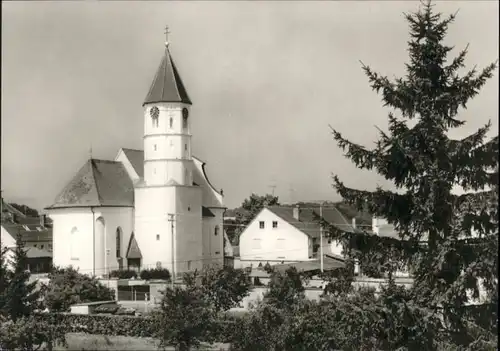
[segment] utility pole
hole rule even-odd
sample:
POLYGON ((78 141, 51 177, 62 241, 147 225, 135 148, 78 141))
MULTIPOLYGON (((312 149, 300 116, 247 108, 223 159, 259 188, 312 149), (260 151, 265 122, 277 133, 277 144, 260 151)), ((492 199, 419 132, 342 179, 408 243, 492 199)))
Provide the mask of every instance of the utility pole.
MULTIPOLYGON (((321 273, 325 272, 324 271, 323 252, 323 226, 322 222, 320 224, 320 266, 321 273)), ((320 212, 321 222, 322 220, 323 222, 323 203, 321 203, 320 206, 320 212)))
POLYGON ((171 224, 171 285, 172 289, 174 287, 175 273, 175 263, 174 254, 175 250, 174 239, 174 220, 175 222, 174 214, 168 214, 169 218, 168 220, 171 224))
MULTIPOLYGON (((354 265, 354 270, 355 274, 357 272, 359 276, 360 274, 359 268, 359 264, 358 260, 355 260, 354 265)), ((356 230, 356 219, 354 216, 352 219, 352 227, 355 232, 356 230)))

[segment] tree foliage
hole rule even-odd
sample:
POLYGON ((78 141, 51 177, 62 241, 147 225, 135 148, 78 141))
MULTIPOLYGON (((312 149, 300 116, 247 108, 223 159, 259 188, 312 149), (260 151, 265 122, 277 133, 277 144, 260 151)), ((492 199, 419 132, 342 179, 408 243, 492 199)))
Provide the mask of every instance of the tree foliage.
POLYGON ((95 278, 80 273, 72 267, 66 268, 61 268, 55 267, 49 274, 49 283, 42 288, 45 305, 50 311, 57 312, 64 312, 69 311, 71 305, 80 303, 89 302, 105 301, 114 300, 115 294, 113 290, 105 286, 95 278))
POLYGON ((264 296, 264 301, 281 309, 289 309, 305 299, 305 289, 304 285, 305 281, 305 277, 297 271, 296 267, 290 267, 283 273, 272 270, 270 280, 267 291, 264 296))
POLYGON ((230 267, 225 267, 221 268, 217 266, 204 268, 201 272, 194 272, 185 274, 183 280, 188 289, 198 289, 208 303, 218 312, 226 311, 234 307, 238 306, 244 297, 248 296, 251 286, 251 281, 249 275, 243 270, 230 267))
POLYGON ((4 277, 5 290, 2 294, 2 313, 15 322, 17 319, 31 315, 33 311, 39 307, 39 299, 40 293, 37 287, 37 281, 30 282, 30 273, 27 269, 28 266, 26 250, 20 234, 16 236, 16 244, 11 262, 12 266, 12 271, 7 271, 3 273, 4 277))
MULTIPOLYGON (((333 130, 334 138, 347 157, 360 169, 373 170, 393 182, 397 192, 377 188, 374 192, 350 188, 334 175, 334 187, 347 203, 385 219, 397 229, 400 238, 381 238, 363 233, 347 233, 331 228, 332 235, 355 245, 358 259, 370 252, 389 273, 407 265, 411 268, 414 281, 413 302, 419 306, 427 306, 433 309, 443 309, 448 329, 459 335, 468 335, 470 321, 464 313, 471 296, 477 299, 481 287, 491 296, 498 296, 498 136, 486 139, 491 124, 488 123, 463 139, 456 140, 449 137, 447 132, 466 123, 458 117, 459 109, 465 109, 469 101, 476 96, 495 70, 496 62, 481 70, 473 69, 462 75, 458 72, 465 67, 466 47, 450 60, 448 56, 453 48, 443 43, 449 26, 455 19, 455 15, 445 16, 435 12, 430 2, 425 2, 418 12, 405 15, 410 30, 409 55, 405 77, 391 80, 362 64, 373 90, 382 95, 383 104, 391 109, 388 118, 388 132, 380 131, 380 137, 373 150, 345 139, 339 131, 333 130), (468 194, 454 195, 453 186, 461 186, 468 194)), ((463 337, 458 344, 469 344, 474 338, 463 337)), ((496 326, 497 313, 493 313, 492 318, 496 326)))
POLYGON ((10 204, 10 205, 19 211, 28 216, 33 217, 38 217, 39 215, 38 211, 28 206, 23 204, 11 203, 10 204))

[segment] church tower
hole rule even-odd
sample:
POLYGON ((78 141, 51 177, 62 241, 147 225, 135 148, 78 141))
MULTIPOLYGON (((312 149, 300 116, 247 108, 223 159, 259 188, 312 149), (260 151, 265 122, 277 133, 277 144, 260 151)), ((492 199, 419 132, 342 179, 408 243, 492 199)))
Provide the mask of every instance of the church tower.
POLYGON ((148 248, 148 257, 143 257, 143 268, 161 267, 169 269, 173 273, 180 273, 202 267, 202 225, 201 204, 202 198, 201 189, 193 183, 193 171, 195 166, 191 154, 191 117, 190 112, 192 103, 172 58, 167 37, 164 54, 143 104, 144 122, 144 173, 142 181, 135 186, 135 236, 139 246, 148 248))

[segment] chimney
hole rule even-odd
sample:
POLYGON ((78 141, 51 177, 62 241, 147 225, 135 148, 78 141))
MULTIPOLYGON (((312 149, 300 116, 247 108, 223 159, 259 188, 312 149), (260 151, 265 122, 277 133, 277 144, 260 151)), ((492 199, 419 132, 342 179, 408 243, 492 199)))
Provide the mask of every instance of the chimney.
POLYGON ((294 220, 295 218, 298 222, 300 219, 300 215, 299 217, 300 211, 299 205, 296 205, 293 209, 293 214, 294 220))

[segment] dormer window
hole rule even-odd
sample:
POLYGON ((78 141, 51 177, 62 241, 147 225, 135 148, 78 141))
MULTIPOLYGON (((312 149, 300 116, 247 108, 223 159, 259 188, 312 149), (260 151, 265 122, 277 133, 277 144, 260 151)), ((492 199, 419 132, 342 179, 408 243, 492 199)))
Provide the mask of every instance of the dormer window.
POLYGON ((150 115, 152 119, 152 126, 154 127, 158 127, 159 123, 159 111, 158 107, 155 106, 150 109, 150 115))
POLYGON ((182 111, 183 123, 183 127, 184 129, 188 128, 188 119, 189 113, 187 108, 184 108, 182 111))

